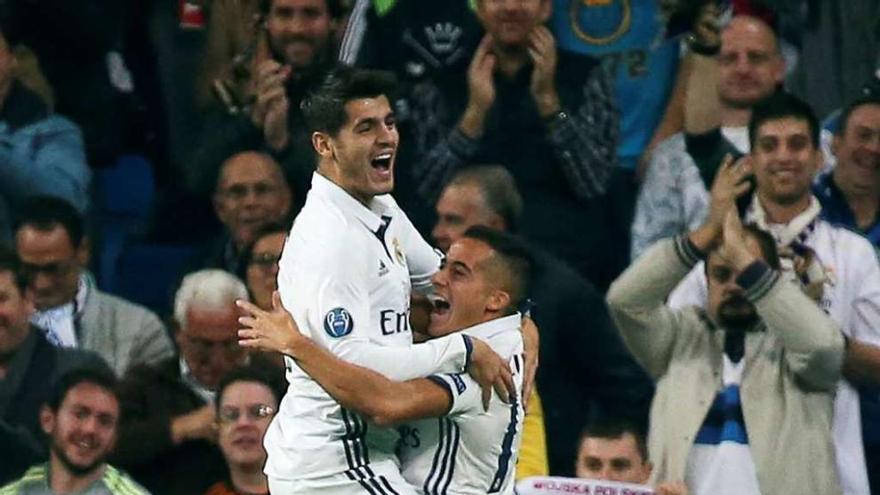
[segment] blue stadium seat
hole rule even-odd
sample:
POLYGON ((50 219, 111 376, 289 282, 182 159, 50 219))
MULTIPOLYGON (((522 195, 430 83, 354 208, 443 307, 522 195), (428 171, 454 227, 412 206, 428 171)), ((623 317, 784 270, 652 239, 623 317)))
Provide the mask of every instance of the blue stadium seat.
POLYGON ((119 158, 113 167, 98 169, 95 178, 96 199, 94 217, 96 221, 95 238, 96 257, 94 267, 99 287, 106 291, 114 292, 113 281, 115 277, 114 271, 118 259, 127 243, 144 235, 150 222, 154 202, 155 186, 152 165, 143 157, 136 155, 126 155, 119 158))
POLYGON ((194 258, 201 250, 200 246, 177 245, 141 244, 127 246, 118 259, 115 269, 116 276, 112 283, 116 294, 128 300, 146 306, 160 315, 170 314, 174 290, 194 258))

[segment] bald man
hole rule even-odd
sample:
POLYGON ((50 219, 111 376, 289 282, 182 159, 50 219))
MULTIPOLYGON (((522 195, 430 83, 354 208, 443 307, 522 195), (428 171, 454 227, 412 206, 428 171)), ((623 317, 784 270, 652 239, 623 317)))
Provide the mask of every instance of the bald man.
POLYGON ((267 154, 254 151, 245 151, 233 155, 225 161, 221 167, 213 197, 213 202, 216 215, 225 227, 222 237, 216 241, 208 257, 207 266, 219 268, 235 274, 240 274, 244 268, 243 256, 258 231, 269 224, 286 222, 290 214, 292 195, 279 164, 267 154))
POLYGON ((631 258, 635 259, 656 241, 695 229, 703 223, 708 213, 709 189, 724 154, 743 155, 749 152, 747 128, 754 104, 774 93, 783 80, 785 68, 776 38, 770 27, 759 19, 747 16, 736 16, 722 32, 720 49, 715 61, 708 62, 717 66, 718 78, 716 84, 698 84, 693 78, 700 76, 703 83, 707 82, 705 73, 693 75, 688 89, 687 107, 711 114, 704 117, 719 127, 708 125, 699 130, 702 134, 689 136, 679 133, 662 142, 653 153, 637 203, 632 230, 631 258))

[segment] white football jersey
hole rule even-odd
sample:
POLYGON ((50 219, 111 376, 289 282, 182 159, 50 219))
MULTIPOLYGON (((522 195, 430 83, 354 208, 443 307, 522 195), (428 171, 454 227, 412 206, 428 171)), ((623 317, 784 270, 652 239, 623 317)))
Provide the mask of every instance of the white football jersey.
MULTIPOLYGON (((427 376, 438 371, 463 372, 471 349, 460 333, 413 346, 409 320, 411 288, 428 289, 441 259, 421 237, 390 195, 374 197, 367 208, 325 177, 315 173, 305 206, 297 217, 282 252, 278 282, 282 302, 294 318, 303 333, 344 360, 373 369, 396 381, 427 376)), ((352 485, 352 493, 400 493, 390 487, 404 485, 394 453, 398 437, 397 429, 374 427, 352 412, 342 408, 290 358, 285 358, 289 387, 263 441, 268 454, 265 473, 273 479, 295 481, 302 493, 316 493, 323 488, 346 491, 339 481, 352 485)))
POLYGON ((524 412, 522 407, 523 343, 520 327, 522 318, 518 314, 489 321, 461 331, 484 341, 500 356, 508 359, 517 389, 516 400, 506 405, 494 394, 487 412, 483 410, 481 388, 468 374, 438 374, 430 377, 449 390, 454 405, 445 417, 415 421, 401 427, 401 443, 399 452, 404 478, 426 495, 461 494, 513 494, 515 469, 521 437, 524 412))

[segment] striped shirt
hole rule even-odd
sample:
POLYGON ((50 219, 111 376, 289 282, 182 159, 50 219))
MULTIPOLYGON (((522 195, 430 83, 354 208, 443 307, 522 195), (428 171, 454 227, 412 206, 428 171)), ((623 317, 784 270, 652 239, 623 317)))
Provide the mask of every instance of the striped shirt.
POLYGON ((523 412, 521 397, 523 358, 523 345, 520 330, 521 319, 518 314, 497 319, 463 330, 468 335, 484 340, 500 356, 508 358, 517 388, 516 400, 507 405, 494 395, 487 412, 483 410, 480 386, 466 374, 445 374, 431 376, 433 380, 448 389, 453 399, 452 407, 445 417, 416 421, 401 427, 401 440, 399 453, 403 475, 407 482, 418 487, 427 495, 509 494, 513 494, 516 461, 522 432, 523 412))
MULTIPOLYGON (((148 491, 133 480, 126 474, 110 465, 105 465, 103 476, 75 495, 149 495, 148 491)), ((49 468, 47 463, 31 467, 20 479, 0 488, 0 495, 53 495, 54 493, 49 485, 49 468)))

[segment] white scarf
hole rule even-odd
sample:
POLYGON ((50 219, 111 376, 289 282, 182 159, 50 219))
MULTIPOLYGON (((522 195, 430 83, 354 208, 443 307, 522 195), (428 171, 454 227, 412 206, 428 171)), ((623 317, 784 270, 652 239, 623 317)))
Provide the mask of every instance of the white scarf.
POLYGON ((821 211, 821 207, 817 199, 811 195, 809 207, 786 224, 769 223, 766 212, 755 193, 745 215, 746 221, 771 234, 775 239, 778 249, 783 273, 788 274, 790 278, 800 284, 808 296, 817 301, 821 300, 824 283, 833 284, 833 280, 818 257, 814 250, 805 243, 815 230, 821 211))
POLYGON ((73 300, 65 304, 34 313, 30 322, 43 330, 48 341, 55 346, 61 347, 74 348, 78 347, 77 323, 83 313, 93 282, 87 272, 79 276, 77 291, 73 300))

